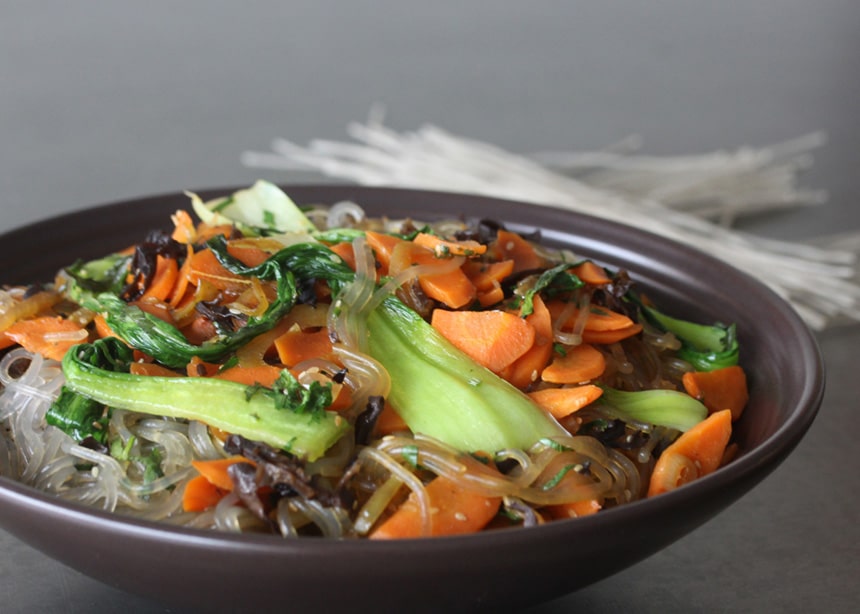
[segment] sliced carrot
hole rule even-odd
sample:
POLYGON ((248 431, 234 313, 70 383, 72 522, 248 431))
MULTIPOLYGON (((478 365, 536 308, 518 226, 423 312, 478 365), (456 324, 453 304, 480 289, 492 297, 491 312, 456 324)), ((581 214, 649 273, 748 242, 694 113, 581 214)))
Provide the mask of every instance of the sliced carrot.
POLYGON ((365 236, 368 244, 373 251, 376 259, 380 266, 379 275, 387 275, 393 251, 397 245, 405 241, 398 237, 388 234, 370 231, 366 231, 365 236))
POLYGON ((541 372, 541 378, 547 382, 559 384, 578 384, 594 380, 602 375, 606 367, 606 362, 603 353, 596 349, 591 344, 584 343, 576 346, 565 346, 563 353, 555 353, 550 364, 541 372))
POLYGON ((59 293, 52 291, 40 291, 18 302, 14 302, 0 313, 0 331, 7 330, 14 322, 31 318, 58 303, 63 298, 59 293))
MULTIPOLYGON (((430 536, 436 536, 466 534, 480 531, 491 521, 498 511, 501 503, 501 497, 489 497, 470 491, 465 490, 456 483, 440 475, 425 486, 430 503, 430 536)), ((415 495, 411 495, 398 509, 368 536, 372 539, 392 539, 422 537, 422 519, 415 495)))
POLYGON ((683 375, 682 382, 686 392, 703 403, 711 413, 725 409, 731 410, 733 422, 739 419, 749 399, 746 377, 742 367, 736 365, 705 372, 688 372, 683 375))
POLYGON ((605 285, 611 283, 612 279, 606 273, 604 269, 590 260, 586 260, 571 268, 572 272, 582 281, 588 284, 595 285, 605 285))
POLYGON ((711 414, 704 420, 685 432, 662 453, 655 464, 649 483, 648 496, 664 493, 716 470, 722 462, 732 431, 731 421, 732 415, 730 410, 726 409, 711 414))
POLYGON ((194 251, 192 245, 187 245, 187 252, 186 257, 178 271, 176 282, 170 294, 164 301, 174 307, 178 305, 185 295, 188 290, 189 284, 189 276, 191 269, 191 264, 194 251))
POLYGON ((156 269, 153 278, 143 294, 140 300, 153 300, 161 302, 165 301, 172 293, 178 278, 179 267, 176 259, 158 255, 156 259, 156 269))
POLYGON ((243 456, 231 456, 233 457, 211 460, 192 460, 191 464, 201 475, 211 483, 221 489, 228 492, 232 492, 233 488, 233 483, 228 473, 229 466, 239 463, 246 463, 254 465, 253 461, 248 459, 243 456))
POLYGON ((284 368, 276 366, 262 364, 264 365, 246 366, 238 366, 230 367, 213 375, 212 377, 246 385, 248 386, 261 385, 270 388, 280 376, 284 368))
POLYGON ((427 296, 444 304, 453 309, 457 309, 467 306, 477 298, 477 291, 472 283, 459 267, 444 274, 430 274, 419 276, 418 281, 421 288, 427 296))
POLYGON ((349 267, 354 271, 356 268, 355 256, 352 243, 348 242, 341 242, 330 246, 330 249, 344 260, 349 267))
POLYGON ((478 291, 487 291, 499 286, 503 280, 512 274, 514 270, 514 261, 509 259, 495 262, 486 262, 475 260, 468 260, 463 265, 463 270, 475 286, 478 291))
POLYGON ((499 230, 496 239, 490 246, 490 251, 493 260, 501 261, 510 259, 514 261, 514 272, 546 268, 547 260, 538 254, 532 244, 518 234, 505 230, 499 230))
POLYGON ((332 343, 326 328, 311 332, 302 331, 299 327, 295 326, 274 340, 274 345, 278 354, 280 362, 289 366, 293 366, 303 361, 314 358, 331 356, 333 349, 332 343))
MULTIPOLYGON (((366 232, 367 242, 373 249, 380 266, 378 270, 378 276, 395 275, 413 265, 432 265, 442 262, 431 250, 418 244, 390 235, 372 232, 366 232)), ((443 303, 454 310, 464 307, 476 300, 477 291, 474 285, 461 268, 457 267, 444 273, 430 273, 419 276, 418 282, 422 290, 429 298, 443 303)))
POLYGON ((476 291, 476 297, 479 303, 482 307, 487 308, 501 303, 505 297, 504 292, 500 285, 485 291, 476 291))
POLYGON ((561 419, 575 412, 596 400, 602 395, 602 389, 595 385, 587 384, 573 387, 547 388, 531 392, 527 395, 557 419, 561 419))
POLYGON ((58 316, 43 316, 35 318, 17 321, 4 331, 6 336, 29 351, 54 360, 62 360, 67 351, 75 345, 88 340, 88 332, 77 323, 58 316))
MULTIPOLYGON (((634 325, 633 321, 625 315, 594 304, 589 309, 588 316, 583 330, 596 332, 607 331, 613 331, 627 328, 634 325)), ((554 322, 558 321, 562 314, 570 305, 558 300, 554 300, 547 303, 554 322)), ((579 309, 572 309, 569 313, 566 321, 560 324, 561 330, 570 330, 579 316, 579 309)))
MULTIPOLYGON (((262 366, 267 364, 266 358, 274 357, 276 353, 274 344, 277 339, 288 331, 295 325, 291 313, 287 317, 282 319, 275 327, 255 337, 249 342, 237 350, 236 354, 240 365, 249 367, 254 366, 262 366)), ((305 310, 301 310, 297 313, 304 313, 305 310)))
POLYGON ((409 427, 387 400, 386 400, 382 411, 377 419, 375 430, 376 434, 380 436, 390 435, 394 433, 408 431, 409 427))
POLYGON ((446 240, 436 235, 425 233, 419 233, 414 237, 413 242, 432 251, 436 257, 442 258, 446 257, 455 256, 476 257, 483 254, 487 251, 487 246, 476 241, 470 240, 456 241, 446 240))
POLYGON ((229 492, 211 483, 204 475, 198 475, 188 481, 183 492, 182 505, 184 511, 189 512, 201 512, 214 506, 229 492))
POLYGON ((218 372, 220 365, 213 363, 209 363, 204 361, 197 356, 193 356, 186 366, 186 373, 188 377, 205 377, 214 375, 218 372))
POLYGON ((217 288, 221 290, 240 292, 246 288, 250 281, 232 273, 222 266, 213 252, 209 249, 203 249, 194 253, 190 267, 190 282, 197 285, 204 279, 217 288))
POLYGON ((149 298, 144 298, 134 301, 130 304, 139 308, 143 311, 148 313, 170 324, 175 324, 171 308, 165 303, 153 296, 149 298))
POLYGON ((249 267, 253 267, 263 263, 269 258, 271 254, 248 240, 228 241, 227 248, 228 253, 249 267))
POLYGON ((431 324, 449 341, 480 364, 495 372, 501 371, 523 355, 533 345, 535 337, 535 329, 524 319, 514 314, 499 310, 477 311, 450 311, 442 309, 435 309, 431 317, 431 324))
POLYGON ((113 337, 117 336, 113 330, 108 325, 104 316, 100 314, 96 314, 93 320, 96 335, 98 338, 113 337))
POLYGON ((545 510, 552 518, 558 520, 586 516, 594 514, 600 511, 603 506, 601 501, 597 499, 586 499, 573 502, 547 506, 545 510))
POLYGON ((174 224, 174 229, 171 238, 180 243, 192 245, 196 240, 196 229, 193 220, 188 212, 184 210, 178 210, 170 217, 174 224))
POLYGON ((129 367, 129 373, 133 375, 169 377, 181 377, 182 375, 170 369, 154 363, 144 362, 132 362, 129 367))
POLYGON ((339 386, 339 388, 330 405, 326 409, 329 411, 340 412, 349 408, 352 406, 353 400, 352 390, 346 385, 339 386))
POLYGON ((210 319, 201 314, 196 316, 189 324, 181 328, 180 330, 186 338, 188 342, 194 345, 200 345, 207 340, 215 336, 217 332, 214 325, 210 319))
POLYGON ((553 352, 553 334, 551 316, 544 302, 538 294, 533 299, 533 311, 525 320, 535 329, 535 339, 533 345, 528 351, 498 374, 518 388, 525 389, 540 379, 540 375, 549 362, 553 352))
POLYGON ((582 337, 583 342, 598 345, 602 345, 619 342, 623 340, 636 335, 642 331, 642 325, 638 324, 633 324, 630 326, 614 330, 598 331, 583 330, 582 337))
POLYGON ((228 224, 216 225, 210 225, 205 223, 201 223, 196 227, 197 234, 196 241, 199 243, 205 243, 210 239, 218 235, 223 235, 226 239, 233 235, 235 229, 233 225, 228 224))

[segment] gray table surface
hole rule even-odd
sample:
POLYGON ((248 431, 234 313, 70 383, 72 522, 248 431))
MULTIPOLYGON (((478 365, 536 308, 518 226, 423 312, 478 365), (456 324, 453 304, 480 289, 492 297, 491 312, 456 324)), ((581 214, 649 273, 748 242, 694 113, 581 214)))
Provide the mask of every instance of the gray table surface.
MULTIPOLYGON (((681 154, 772 143, 820 128, 830 135, 803 183, 830 191, 825 209, 801 210, 748 222, 749 230, 780 238, 804 238, 859 228, 857 167, 860 162, 860 79, 860 3, 850 0, 755 0, 715 3, 668 0, 604 2, 313 2, 305 0, 236 3, 151 1, 144 3, 6 1, 0 5, 0 230, 99 203, 178 189, 251 183, 257 176, 287 182, 310 177, 252 171, 238 163, 244 149, 265 149, 273 136, 284 136, 302 144, 315 137, 344 138, 347 122, 363 118, 374 102, 387 104, 389 125, 404 131, 428 122, 517 151, 596 148, 637 132, 651 154, 681 154)), ((828 391, 818 419, 792 456, 760 486, 707 525, 653 557, 613 577, 532 611, 659 612, 672 611, 855 612, 860 595, 860 548, 857 437, 860 427, 856 365, 860 326, 828 330, 817 335, 828 366, 828 391)), ((0 531, 0 612, 165 612, 164 605, 114 590, 55 562, 0 531)))

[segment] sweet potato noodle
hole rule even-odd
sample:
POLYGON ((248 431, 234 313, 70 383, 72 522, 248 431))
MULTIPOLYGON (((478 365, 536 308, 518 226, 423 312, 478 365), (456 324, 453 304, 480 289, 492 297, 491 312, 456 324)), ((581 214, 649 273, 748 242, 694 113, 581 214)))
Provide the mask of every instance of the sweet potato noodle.
MULTIPOLYGON (((194 204, 201 223, 177 212, 173 234, 154 233, 138 246, 136 255, 105 261, 118 271, 112 298, 85 288, 96 269, 66 268, 53 284, 0 291, 0 324, 5 348, 0 364, 0 473, 58 497, 122 514, 197 528, 273 533, 288 537, 415 537, 525 526, 589 514, 664 491, 654 482, 669 479, 671 489, 716 468, 729 458, 733 447, 724 440, 715 453, 718 463, 672 447, 721 410, 741 411, 722 399, 712 403, 706 377, 739 366, 696 362, 704 355, 737 357, 733 328, 685 323, 664 315, 638 293, 626 273, 593 267, 569 252, 540 246, 489 222, 444 221, 433 224, 368 218, 355 202, 305 210, 314 246, 334 250, 326 257, 349 276, 325 278, 324 265, 311 275, 284 280, 299 260, 280 259, 278 271, 261 268, 297 242, 294 228, 278 228, 267 213, 255 222, 246 212, 229 217, 228 201, 194 204), (318 453, 298 435, 281 446, 230 425, 230 416, 175 412, 100 398, 102 383, 115 375, 138 385, 213 382, 237 393, 237 406, 280 402, 274 417, 308 412, 307 429, 330 428, 333 434, 318 453), (475 367, 482 380, 464 374, 453 412, 444 413, 447 390, 432 388, 434 380, 452 371, 423 346, 425 334, 438 339, 435 311, 513 313, 530 340, 505 366, 475 367), (526 445, 489 444, 479 449, 422 426, 437 406, 440 422, 470 410, 465 398, 484 398, 496 388, 526 404, 541 435, 526 445), (163 358, 122 326, 154 327, 148 319, 131 322, 130 305, 176 327, 192 347, 188 358, 163 358), (437 291, 431 282, 465 274, 471 294, 466 304, 451 306, 450 290, 437 291), (415 335, 390 332, 398 309, 405 306, 418 322, 415 335), (392 377, 412 360, 427 360, 428 375, 407 383, 392 377), (71 426, 70 399, 98 407, 83 424, 71 426), (373 343, 378 330, 404 346, 393 359, 373 343), (256 325, 255 331, 218 354, 195 355, 194 348, 224 344, 256 325), (318 393, 326 406, 315 409, 285 405, 284 397, 312 403, 318 393), (497 263, 506 263, 498 280, 480 276, 497 263), (572 397, 551 395, 575 390, 587 396, 574 408, 572 397), (702 336, 719 337, 720 348, 702 347, 702 336), (115 334, 127 343, 96 342, 115 334), (279 308, 275 321, 262 323, 279 308)), ((461 339, 441 340, 446 352, 470 354, 475 344, 461 339)))

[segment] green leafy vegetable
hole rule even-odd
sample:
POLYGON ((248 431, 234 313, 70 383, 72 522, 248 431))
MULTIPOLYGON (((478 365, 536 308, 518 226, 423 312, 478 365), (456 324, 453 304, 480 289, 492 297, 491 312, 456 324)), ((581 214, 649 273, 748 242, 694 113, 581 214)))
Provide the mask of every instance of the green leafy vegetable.
POLYGON ((93 295, 104 293, 119 295, 124 289, 126 276, 131 256, 119 254, 112 254, 105 257, 87 262, 79 261, 68 267, 64 271, 66 278, 64 291, 70 299, 80 304, 93 295))
POLYGON ((202 421, 214 427, 280 448, 290 448, 296 455, 307 455, 312 461, 320 456, 349 429, 348 423, 333 413, 299 413, 290 406, 279 407, 268 394, 253 394, 246 398, 246 386, 215 378, 178 378, 134 375, 110 370, 106 366, 131 360, 131 350, 116 338, 104 338, 93 343, 75 346, 64 356, 63 365, 67 388, 104 405, 149 414, 202 421))
POLYGON ((105 443, 107 432, 107 419, 104 405, 94 400, 77 394, 64 386, 58 397, 52 404, 48 410, 45 417, 47 423, 59 428, 77 442, 92 436, 98 443, 105 443))
POLYGON ((527 449, 540 440, 566 434, 564 430, 545 412, 539 408, 525 395, 506 381, 476 363, 452 345, 416 313, 395 299, 390 298, 366 317, 368 353, 383 365, 392 377, 389 399, 400 415, 413 431, 427 434, 464 451, 480 450, 493 452, 506 448, 527 449))
POLYGON ((645 390, 632 392, 603 387, 603 393, 599 402, 613 407, 621 413, 623 418, 631 419, 649 424, 669 427, 684 431, 688 430, 706 418, 708 414, 707 409, 702 403, 685 393, 666 389, 645 390))
POLYGON ((313 381, 308 387, 303 386, 286 368, 274 383, 271 392, 266 392, 272 399, 277 409, 287 409, 299 414, 308 414, 315 417, 323 416, 327 407, 332 404, 332 388, 331 383, 324 385, 317 381, 313 381))
POLYGON ((576 465, 574 464, 568 464, 563 467, 547 482, 541 487, 545 491, 550 490, 558 485, 569 471, 575 469, 576 465))
POLYGON ((254 236, 262 234, 294 232, 311 233, 317 231, 313 224, 281 189, 268 181, 259 180, 250 188, 237 191, 230 197, 217 199, 205 203, 195 194, 189 193, 194 211, 202 221, 213 225, 226 224, 236 225, 244 234, 254 236))
POLYGON ((673 333, 681 342, 682 346, 678 353, 679 358, 691 363, 698 371, 709 371, 738 364, 739 348, 735 325, 704 325, 668 316, 653 307, 640 304, 641 308, 650 321, 665 331, 673 333))
POLYGON ((534 309, 534 296, 545 290, 553 294, 574 290, 583 286, 585 284, 574 274, 569 272, 570 263, 563 263, 543 272, 537 279, 531 287, 522 292, 521 315, 524 317, 530 315, 534 309))

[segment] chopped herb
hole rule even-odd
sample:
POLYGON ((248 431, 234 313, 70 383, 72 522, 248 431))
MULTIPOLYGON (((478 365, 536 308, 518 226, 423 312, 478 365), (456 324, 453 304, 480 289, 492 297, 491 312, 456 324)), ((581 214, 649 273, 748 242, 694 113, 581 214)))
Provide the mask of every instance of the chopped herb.
POLYGON ((163 472, 161 467, 162 457, 160 449, 154 446, 146 456, 135 456, 129 460, 142 464, 144 471, 143 478, 143 482, 147 484, 162 476, 163 472))
POLYGON ((553 351, 558 354, 562 356, 566 356, 567 352, 567 349, 565 345, 561 343, 555 343, 553 346, 553 351))
POLYGON ((532 313, 534 309, 534 296, 544 291, 551 295, 555 295, 574 290, 583 286, 584 284, 577 276, 569 271, 570 266, 569 263, 563 263, 543 272, 529 289, 522 293, 522 302, 521 313, 522 317, 526 317, 532 313))
POLYGON ((545 438, 540 440, 540 443, 548 447, 553 450, 558 452, 562 452, 571 450, 572 449, 550 438, 545 438))
POLYGON ((418 469, 418 462, 419 450, 417 446, 413 445, 408 445, 403 448, 402 455, 405 461, 414 469, 418 469))
POLYGON ((131 460, 131 450, 136 440, 137 439, 132 435, 124 445, 123 442, 119 437, 110 443, 110 455, 115 459, 121 461, 127 461, 131 460))
POLYGON ((558 471, 554 477, 542 486, 542 489, 545 491, 550 490, 558 485, 567 473, 575 469, 577 465, 573 464, 568 464, 558 471))
POLYGON ((239 360, 238 356, 234 355, 229 358, 222 364, 219 366, 218 371, 220 373, 228 369, 236 366, 239 364, 239 360))
POLYGON ((219 202, 212 206, 211 210, 216 213, 221 212, 229 206, 234 202, 233 196, 225 198, 219 202))
POLYGON ((272 397, 277 409, 288 409, 298 414, 309 414, 315 417, 321 416, 332 402, 332 384, 330 383, 324 385, 314 380, 308 387, 304 386, 285 368, 272 386, 272 397))
POLYGON ((253 396, 265 388, 262 384, 256 382, 255 384, 247 386, 245 390, 245 400, 250 401, 253 396))

